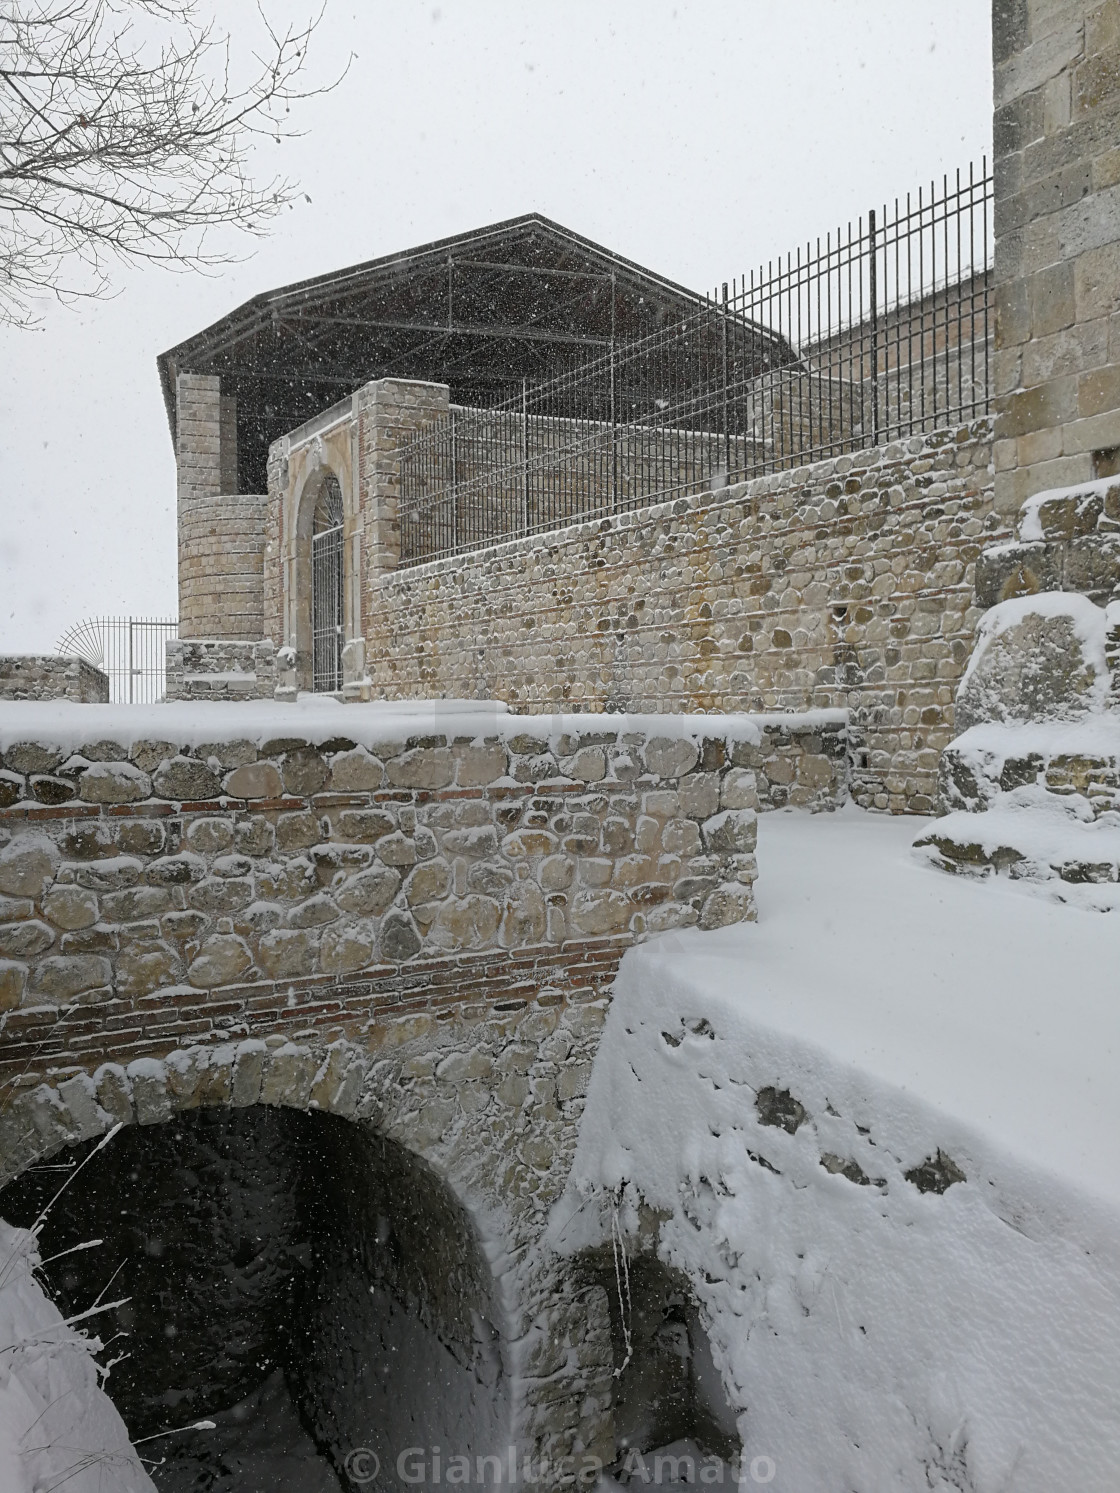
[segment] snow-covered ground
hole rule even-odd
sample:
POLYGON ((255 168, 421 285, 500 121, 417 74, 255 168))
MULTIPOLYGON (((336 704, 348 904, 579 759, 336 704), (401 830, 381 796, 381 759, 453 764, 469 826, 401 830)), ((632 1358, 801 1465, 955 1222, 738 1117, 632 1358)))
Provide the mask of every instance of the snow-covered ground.
POLYGON ((99 1383, 99 1372, 91 1353, 98 1343, 67 1322, 43 1290, 33 1270, 38 1258, 35 1236, 0 1221, 0 1489, 5 1493, 46 1493, 59 1488, 68 1493, 154 1493, 153 1485, 131 1445, 123 1421, 99 1383))
POLYGON ((1048 1493, 1059 1487, 1099 1493, 1116 1488, 1120 1463, 1120 994, 1120 944, 1113 919, 1032 898, 1015 886, 954 880, 911 857, 917 822, 846 811, 833 816, 768 815, 759 824, 758 925, 665 935, 626 955, 594 1072, 571 1182, 552 1219, 552 1239, 567 1251, 610 1238, 613 1209, 623 1230, 636 1228, 638 1199, 660 1212, 660 1254, 691 1277, 744 1438, 744 1451, 783 1493, 839 1489, 1048 1493))

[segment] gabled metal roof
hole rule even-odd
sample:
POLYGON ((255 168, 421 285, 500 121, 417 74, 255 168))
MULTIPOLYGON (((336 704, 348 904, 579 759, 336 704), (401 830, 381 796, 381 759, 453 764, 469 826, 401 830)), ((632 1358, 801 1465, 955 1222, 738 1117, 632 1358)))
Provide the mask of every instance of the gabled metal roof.
MULTIPOLYGON (((268 444, 370 379, 393 376, 449 383, 456 403, 491 402, 522 382, 550 377, 589 360, 615 340, 630 340, 694 312, 701 296, 537 214, 533 213, 263 293, 163 354, 157 359, 173 441, 176 433, 175 383, 178 372, 219 374, 238 403, 239 489, 262 492, 268 444)), ((759 342, 780 340, 758 327, 759 342)))

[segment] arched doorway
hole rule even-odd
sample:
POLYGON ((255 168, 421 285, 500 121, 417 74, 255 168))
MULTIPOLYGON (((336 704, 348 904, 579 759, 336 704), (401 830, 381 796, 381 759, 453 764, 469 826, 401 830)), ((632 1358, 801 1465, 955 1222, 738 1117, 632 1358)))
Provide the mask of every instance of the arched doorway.
POLYGON ((107 1359, 117 1359, 106 1387, 134 1438, 159 1437, 140 1450, 163 1460, 151 1472, 162 1493, 337 1493, 338 1488, 398 1489, 397 1460, 410 1447, 440 1445, 474 1458, 497 1452, 507 1438, 508 1384, 492 1302, 492 1278, 472 1223, 452 1192, 425 1161, 367 1126, 327 1113, 257 1105, 183 1110, 160 1124, 126 1127, 95 1155, 91 1141, 54 1154, 49 1165, 31 1168, 0 1192, 0 1217, 27 1227, 68 1177, 72 1179, 41 1232, 44 1276, 65 1315, 86 1310, 95 1300, 124 1302, 96 1319, 107 1359), (164 1435, 206 1417, 215 1428, 164 1435), (74 1248, 100 1238, 98 1249, 74 1248))
POLYGON ((342 665, 344 596, 343 527, 344 517, 342 493, 337 477, 328 472, 321 485, 313 516, 311 547, 312 553, 312 686, 315 691, 336 691, 342 687, 342 665))

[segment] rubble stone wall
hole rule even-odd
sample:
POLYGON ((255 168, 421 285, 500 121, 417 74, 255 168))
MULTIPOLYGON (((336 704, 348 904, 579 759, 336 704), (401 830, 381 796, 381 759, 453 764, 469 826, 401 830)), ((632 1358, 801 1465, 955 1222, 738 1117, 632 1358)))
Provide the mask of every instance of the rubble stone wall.
POLYGON ((161 1055, 186 1041, 219 1039, 231 1028, 255 1037, 289 1036, 312 1026, 325 1041, 369 1030, 384 1009, 429 1010, 464 1000, 500 1003, 545 986, 578 993, 608 981, 625 946, 647 933, 691 924, 712 927, 752 917, 759 733, 699 740, 620 730, 549 739, 522 731, 503 740, 429 736, 362 746, 336 738, 321 749, 295 736, 264 743, 222 740, 191 752, 166 741, 91 741, 70 754, 30 741, 14 742, 3 753, 0 824, 0 1008, 7 1013, 0 1050, 0 1073, 161 1055))
POLYGON ((51 655, 0 655, 0 700, 36 700, 65 699, 83 703, 107 703, 109 699, 109 679, 105 673, 82 658, 51 655))
POLYGON ((953 736, 953 701, 980 614, 973 597, 975 560, 984 544, 1008 532, 992 511, 991 424, 985 420, 695 496, 372 577, 365 651, 373 696, 391 699, 428 697, 500 698, 517 710, 786 711, 839 708, 849 711, 853 795, 868 807, 928 813, 934 804, 939 753, 953 736))
POLYGON ((168 701, 185 700, 226 700, 269 699, 273 697, 277 679, 275 651, 270 640, 250 642, 221 639, 172 639, 166 643, 166 680, 165 697, 168 701))

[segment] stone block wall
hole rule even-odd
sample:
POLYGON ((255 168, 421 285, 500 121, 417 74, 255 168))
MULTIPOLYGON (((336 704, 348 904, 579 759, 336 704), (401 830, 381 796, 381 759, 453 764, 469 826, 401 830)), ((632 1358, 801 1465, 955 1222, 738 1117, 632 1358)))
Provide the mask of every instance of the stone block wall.
POLYGON ((187 1039, 214 1038, 231 1026, 253 1037, 290 1036, 312 1025, 324 1041, 351 1035, 383 1007, 437 1008, 447 999, 501 1001, 530 986, 581 987, 611 975, 624 948, 646 933, 688 925, 712 927, 753 917, 756 775, 762 737, 749 723, 697 739, 626 729, 550 736, 521 721, 500 737, 425 736, 359 744, 336 737, 317 746, 277 711, 279 736, 260 745, 220 736, 196 748, 158 738, 160 708, 151 709, 151 736, 126 744, 106 739, 103 719, 74 751, 33 740, 6 740, 0 768, 0 1003, 5 1017, 0 1069, 9 1076, 45 1059, 79 1066, 166 1053, 187 1039))
POLYGON ((272 699, 277 682, 277 669, 275 651, 270 640, 251 642, 233 642, 223 639, 172 639, 166 643, 166 684, 165 697, 168 701, 185 700, 227 700, 272 699))
POLYGON ((994 361, 996 504, 1008 516, 1032 493, 1120 472, 1120 2, 1109 0, 993 0, 995 203, 996 356, 994 361))
POLYGON ((0 655, 0 700, 33 700, 66 699, 83 703, 106 703, 109 699, 109 680, 106 674, 82 658, 53 655, 0 655))
POLYGON ((254 642, 264 636, 264 565, 268 504, 267 496, 237 493, 236 408, 233 398, 222 394, 218 376, 180 374, 177 381, 178 561, 180 634, 189 638, 222 638, 254 642))
POLYGON ((367 667, 376 697, 502 698, 519 711, 848 711, 854 797, 868 807, 929 813, 935 800, 938 755, 953 735, 953 701, 980 614, 973 596, 975 563, 982 546, 1009 532, 992 511, 991 422, 982 421, 741 484, 402 570, 371 574, 366 619, 367 667))

